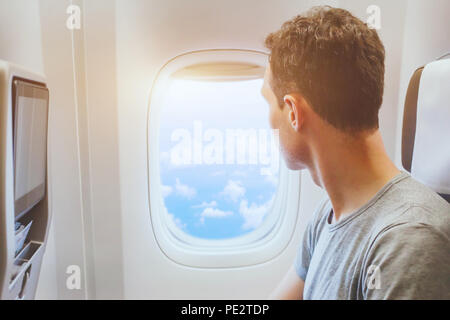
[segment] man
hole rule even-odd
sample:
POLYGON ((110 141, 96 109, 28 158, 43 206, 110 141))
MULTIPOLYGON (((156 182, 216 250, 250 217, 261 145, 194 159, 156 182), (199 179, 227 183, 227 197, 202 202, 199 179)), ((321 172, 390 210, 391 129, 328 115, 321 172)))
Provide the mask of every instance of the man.
POLYGON ((294 264, 271 298, 284 299, 450 299, 450 205, 430 189, 414 180, 410 175, 397 169, 386 153, 379 130, 378 114, 382 101, 384 82, 384 48, 376 32, 345 10, 326 7, 318 7, 285 23, 280 30, 267 36, 266 45, 271 51, 270 64, 267 68, 262 93, 270 105, 270 122, 272 127, 279 130, 282 152, 288 167, 294 170, 308 169, 315 183, 326 190, 329 198, 320 205, 307 227, 294 264))

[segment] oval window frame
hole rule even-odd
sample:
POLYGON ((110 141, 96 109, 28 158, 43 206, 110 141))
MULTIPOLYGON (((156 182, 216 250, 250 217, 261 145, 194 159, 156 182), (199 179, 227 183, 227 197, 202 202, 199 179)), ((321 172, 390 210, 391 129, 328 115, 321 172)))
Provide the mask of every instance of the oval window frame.
POLYGON ((180 70, 197 64, 214 63, 236 63, 254 65, 258 65, 265 68, 268 58, 266 53, 254 50, 228 49, 213 49, 188 52, 175 57, 162 66, 155 79, 148 100, 147 135, 147 161, 149 208, 153 233, 160 249, 169 259, 179 264, 191 267, 204 268, 228 268, 248 266, 264 263, 276 257, 286 248, 294 233, 298 218, 301 178, 300 172, 287 169, 284 165, 280 165, 279 181, 273 205, 271 210, 257 229, 241 236, 229 239, 217 240, 202 239, 190 235, 178 228, 168 216, 162 196, 159 151, 159 131, 161 104, 164 91, 169 82, 171 75, 180 70), (282 212, 276 215, 276 211, 282 212))

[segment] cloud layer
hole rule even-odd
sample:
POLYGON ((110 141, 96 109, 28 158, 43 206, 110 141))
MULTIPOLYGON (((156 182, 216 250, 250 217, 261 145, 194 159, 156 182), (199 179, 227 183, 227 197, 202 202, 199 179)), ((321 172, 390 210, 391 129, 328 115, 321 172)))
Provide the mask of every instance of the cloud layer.
POLYGON ((175 190, 177 194, 188 199, 192 199, 197 193, 196 189, 183 184, 182 184, 178 178, 176 178, 175 190))
POLYGON ((221 193, 224 197, 234 202, 236 202, 245 195, 246 191, 245 187, 244 187, 240 181, 228 180, 227 184, 224 189, 221 193))
POLYGON ((253 203, 249 206, 247 198, 240 202, 239 212, 242 216, 244 218, 244 222, 242 226, 244 230, 252 229, 256 229, 262 222, 266 214, 270 209, 274 200, 273 196, 270 200, 260 205, 253 203))
POLYGON ((219 209, 209 207, 204 209, 200 216, 200 222, 204 224, 205 218, 222 218, 227 217, 233 215, 233 212, 231 211, 223 211, 219 209))

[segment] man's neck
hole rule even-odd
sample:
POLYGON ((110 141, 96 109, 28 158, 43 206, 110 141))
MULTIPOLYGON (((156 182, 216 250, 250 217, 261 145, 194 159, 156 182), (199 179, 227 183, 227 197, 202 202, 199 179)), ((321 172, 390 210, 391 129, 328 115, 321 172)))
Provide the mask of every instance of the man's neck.
POLYGON ((335 141, 328 139, 326 143, 321 143, 319 148, 313 149, 314 167, 310 169, 315 181, 325 189, 331 201, 333 208, 333 222, 337 222, 345 216, 354 212, 373 198, 381 188, 400 172, 395 166, 386 154, 382 141, 380 133, 378 131, 362 139, 336 139, 335 141))

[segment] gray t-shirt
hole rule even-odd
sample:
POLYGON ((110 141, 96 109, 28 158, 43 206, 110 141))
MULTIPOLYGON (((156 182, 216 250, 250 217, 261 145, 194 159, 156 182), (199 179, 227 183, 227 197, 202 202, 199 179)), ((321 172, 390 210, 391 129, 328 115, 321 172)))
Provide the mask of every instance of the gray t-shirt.
POLYGON ((450 299, 450 205, 432 190, 413 179, 408 173, 402 172, 387 184, 366 204, 358 210, 331 225, 332 207, 328 199, 322 203, 307 227, 294 264, 298 275, 305 281, 303 299, 450 299))

